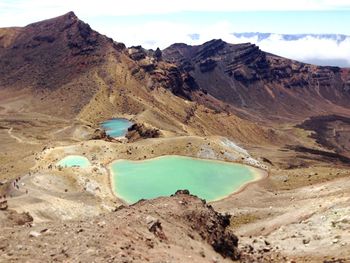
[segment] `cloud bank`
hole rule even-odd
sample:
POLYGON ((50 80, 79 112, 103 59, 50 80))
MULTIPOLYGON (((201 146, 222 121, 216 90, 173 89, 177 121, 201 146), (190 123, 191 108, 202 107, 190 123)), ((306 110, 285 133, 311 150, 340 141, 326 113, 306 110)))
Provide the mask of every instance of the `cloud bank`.
POLYGON ((231 32, 235 32, 235 28, 229 21, 221 21, 205 27, 178 23, 172 23, 165 21, 159 21, 144 24, 140 26, 112 27, 108 28, 102 26, 96 30, 113 36, 115 40, 124 42, 127 46, 136 45, 141 45, 147 48, 155 49, 159 46, 162 50, 174 43, 184 43, 192 45, 198 45, 210 40, 220 38, 229 43, 235 44, 248 42, 256 44, 263 50, 274 54, 303 62, 321 65, 327 65, 345 67, 350 67, 350 36, 338 35, 331 34, 327 35, 314 35, 310 34, 300 35, 264 34, 259 34, 253 33, 250 37, 240 36, 236 36, 231 32))
POLYGON ((238 43, 249 42, 257 44, 262 50, 285 57, 313 64, 338 66, 343 67, 350 67, 350 37, 348 36, 343 37, 343 41, 337 41, 337 36, 335 35, 326 37, 314 35, 306 35, 302 37, 291 40, 287 40, 280 34, 271 34, 270 36, 260 41, 258 36, 250 37, 237 37, 233 35, 232 39, 230 41, 233 43, 238 43))
MULTIPOLYGON (((159 0, 134 0, 130 2, 123 0, 106 0, 102 1, 88 0, 0 0, 0 27, 11 26, 23 26, 29 23, 61 15, 72 10, 77 14, 79 18, 89 23, 96 30, 128 45, 142 45, 147 48, 165 48, 173 43, 180 42, 195 45, 214 39, 220 38, 230 43, 252 42, 260 46, 262 50, 286 57, 311 63, 337 65, 350 67, 350 42, 349 37, 340 42, 325 38, 319 38, 310 35, 293 41, 288 41, 278 34, 273 34, 262 40, 255 36, 247 37, 239 37, 232 35, 232 32, 239 32, 247 30, 271 30, 272 32, 289 33, 293 30, 304 30, 303 25, 308 28, 313 22, 317 27, 309 27, 315 31, 332 24, 332 20, 326 21, 320 27, 320 20, 314 21, 312 17, 305 20, 301 25, 296 23, 298 16, 285 20, 278 17, 272 24, 283 24, 279 31, 265 25, 257 29, 256 25, 263 24, 264 19, 256 20, 251 16, 243 22, 239 20, 234 22, 227 17, 221 19, 220 14, 232 14, 229 12, 242 12, 263 11, 304 11, 311 10, 316 11, 335 10, 339 13, 350 14, 350 0, 288 0, 284 1, 270 0, 246 0, 242 1, 220 0, 213 1, 209 0, 194 1, 182 0, 173 1, 159 0), (179 20, 173 22, 170 14, 174 14, 173 17, 187 12, 194 12, 195 16, 191 19, 186 21, 179 20), (215 15, 216 19, 207 23, 207 13, 215 15), (147 16, 144 20, 138 18, 147 16)), ((339 28, 339 23, 345 24, 339 21, 337 25, 330 26, 326 29, 336 33, 339 28)), ((327 19, 327 14, 322 17, 327 19)))

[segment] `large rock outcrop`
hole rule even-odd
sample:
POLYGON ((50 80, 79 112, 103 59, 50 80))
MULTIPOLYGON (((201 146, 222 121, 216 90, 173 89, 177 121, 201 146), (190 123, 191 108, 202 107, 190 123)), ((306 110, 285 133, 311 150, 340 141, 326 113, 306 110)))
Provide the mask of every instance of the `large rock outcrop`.
POLYGON ((130 142, 139 140, 140 139, 155 138, 160 137, 161 133, 160 130, 152 127, 149 127, 143 124, 136 123, 129 127, 127 134, 125 136, 130 142))
POLYGON ((228 261, 239 259, 240 255, 237 247, 239 239, 229 230, 230 218, 217 212, 203 201, 185 191, 180 191, 172 197, 164 197, 146 201, 141 201, 129 207, 120 207, 114 212, 87 220, 56 222, 37 223, 31 229, 21 227, 14 230, 5 228, 2 232, 0 239, 2 253, 4 261, 80 261, 123 262, 157 262, 161 261, 182 262, 199 262, 228 261), (19 244, 26 249, 18 249, 19 244))

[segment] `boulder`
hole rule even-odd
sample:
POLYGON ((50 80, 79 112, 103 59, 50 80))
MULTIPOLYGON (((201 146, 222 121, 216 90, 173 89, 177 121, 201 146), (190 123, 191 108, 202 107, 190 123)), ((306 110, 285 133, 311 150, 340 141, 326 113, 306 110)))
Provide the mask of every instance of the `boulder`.
POLYGON ((162 51, 158 48, 157 48, 154 53, 154 55, 153 55, 156 60, 158 61, 162 60, 162 51))
POLYGON ((148 127, 147 126, 143 124, 136 123, 129 127, 127 134, 124 136, 130 141, 135 141, 140 139, 151 138, 156 138, 160 136, 161 134, 159 130, 159 129, 148 127))
POLYGON ((206 59, 206 60, 201 62, 199 66, 200 66, 200 70, 202 73, 209 72, 213 70, 214 70, 217 65, 217 62, 215 60, 211 59, 206 59))
POLYGON ((144 49, 140 46, 134 46, 128 49, 129 57, 134 60, 137 61, 141 60, 147 57, 145 56, 147 55, 144 49))

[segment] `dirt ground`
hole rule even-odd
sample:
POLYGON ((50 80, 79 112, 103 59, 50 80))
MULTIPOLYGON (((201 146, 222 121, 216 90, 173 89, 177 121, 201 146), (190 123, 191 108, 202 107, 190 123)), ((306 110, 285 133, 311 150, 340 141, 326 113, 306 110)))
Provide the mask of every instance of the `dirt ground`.
MULTIPOLYGON (((67 236, 79 240, 81 235, 73 231, 79 231, 79 224, 84 225, 86 230, 88 222, 106 221, 115 208, 126 204, 121 200, 117 199, 111 191, 108 168, 108 164, 115 159, 125 159, 140 160, 166 155, 174 154, 204 158, 241 162, 268 169, 269 177, 246 187, 243 191, 211 204, 218 212, 232 214, 230 229, 239 237, 239 248, 257 256, 268 255, 268 259, 260 258, 261 262, 279 261, 284 257, 297 262, 317 262, 335 259, 350 261, 350 229, 349 206, 350 196, 348 179, 350 175, 348 165, 337 160, 327 160, 322 156, 296 152, 285 145, 267 145, 259 146, 240 143, 241 148, 229 144, 224 137, 212 135, 205 136, 181 135, 162 129, 162 138, 143 139, 130 143, 88 139, 96 128, 79 120, 67 120, 37 113, 13 112, 11 108, 17 105, 7 105, 1 109, 0 120, 0 170, 0 187, 1 195, 6 194, 8 208, 19 213, 28 212, 34 219, 33 228, 20 227, 0 210, 5 227, 0 236, 2 252, 6 254, 5 262, 29 259, 34 250, 34 243, 27 247, 27 242, 34 242, 42 251, 43 258, 49 257, 44 253, 62 254, 72 241, 62 239, 67 231, 67 236), (54 165, 63 157, 72 154, 82 155, 92 161, 92 166, 86 169, 76 168, 60 169, 54 165), (42 234, 39 238, 29 238, 29 231, 40 231, 47 228, 52 232, 42 234), (61 247, 54 248, 47 244, 60 241, 61 247), (16 238, 9 242, 8 237, 15 233, 16 238)), ((194 262, 203 262, 203 252, 208 262, 225 262, 224 258, 214 259, 216 253, 206 247, 201 251, 184 253, 181 247, 166 246, 161 248, 149 257, 151 261, 163 254, 174 257, 170 262, 175 261, 186 254, 194 262)), ((277 129, 289 136, 294 144, 322 148, 309 136, 310 132, 289 125, 277 129)), ((83 250, 67 253, 67 260, 74 260, 83 250)), ((96 240, 105 246, 108 239, 101 234, 96 240)), ((115 242, 130 242, 131 231, 124 238, 115 242)), ((168 233, 176 238, 176 231, 172 229, 168 233)), ((79 244, 87 244, 87 238, 90 234, 79 244)), ((56 256, 59 261, 64 258, 56 256)), ((136 119, 143 120, 139 115, 136 119)), ((135 210, 132 214, 137 217, 135 210)))

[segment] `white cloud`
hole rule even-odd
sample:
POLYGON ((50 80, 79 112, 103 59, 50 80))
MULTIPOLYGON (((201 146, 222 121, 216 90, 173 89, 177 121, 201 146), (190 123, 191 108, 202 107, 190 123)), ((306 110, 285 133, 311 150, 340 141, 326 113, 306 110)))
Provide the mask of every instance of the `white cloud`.
POLYGON ((191 39, 188 34, 188 30, 189 26, 185 24, 178 24, 172 23, 165 21, 160 21, 156 22, 148 22, 143 24, 131 25, 126 25, 120 26, 112 24, 107 26, 102 23, 100 24, 95 24, 93 28, 99 32, 113 38, 116 41, 123 42, 128 46, 137 45, 141 45, 146 48, 150 48, 154 49, 158 47, 164 48, 176 42, 189 42, 191 39))
POLYGON ((186 24, 172 23, 165 21, 146 23, 142 25, 126 25, 122 27, 115 26, 107 27, 101 25, 96 28, 98 31, 112 36, 117 41, 124 42, 127 46, 136 45, 141 45, 146 48, 150 48, 154 49, 158 47, 163 49, 174 43, 180 42, 194 45, 198 45, 210 40, 220 38, 229 43, 240 43, 249 42, 257 44, 263 50, 274 54, 293 59, 308 62, 326 60, 330 61, 339 60, 345 61, 346 65, 350 66, 350 36, 338 44, 336 40, 328 39, 322 39, 311 36, 309 36, 293 41, 285 41, 280 34, 272 34, 269 38, 259 41, 257 36, 247 38, 237 37, 231 34, 237 30, 229 21, 221 21, 204 27, 192 24, 186 24), (198 34, 198 38, 192 39, 190 34, 198 34))
POLYGON ((230 32, 233 32, 234 28, 228 21, 219 21, 208 26, 182 23, 176 23, 165 21, 157 21, 141 24, 143 25, 125 25, 123 26, 111 25, 107 27, 103 24, 96 24, 94 27, 97 31, 110 36, 117 41, 124 42, 127 46, 136 45, 141 45, 146 48, 150 48, 154 49, 158 47, 165 48, 174 43, 185 43, 193 45, 201 44, 206 41, 216 38, 221 38, 229 41, 233 38, 230 32), (198 39, 191 38, 190 34, 199 34, 198 39))
POLYGON ((147 23, 143 25, 105 28, 97 29, 102 32, 107 31, 112 34, 115 40, 124 42, 127 46, 136 45, 141 45, 145 47, 154 49, 158 47, 165 48, 171 44, 181 42, 193 45, 197 45, 215 38, 216 39, 220 38, 229 43, 240 43, 249 42, 257 44, 263 50, 274 54, 293 59, 306 62, 327 61, 334 61, 338 60, 350 67, 350 37, 339 43, 335 40, 318 38, 313 36, 309 36, 292 41, 285 41, 280 34, 272 34, 269 38, 259 41, 257 36, 246 38, 239 38, 232 35, 236 28, 227 21, 221 21, 206 27, 185 24, 171 23, 164 21, 157 22, 147 23), (199 35, 198 39, 193 39, 189 36, 194 33, 199 35))
POLYGON ((278 55, 296 60, 308 62, 314 62, 318 61, 323 63, 327 61, 335 65, 340 62, 344 65, 350 67, 350 37, 347 37, 344 41, 337 43, 336 40, 322 38, 318 38, 314 36, 307 36, 297 40, 289 41, 284 40, 280 34, 272 34, 270 37, 261 41, 258 41, 257 37, 247 38, 238 38, 233 36, 231 40, 232 43, 236 43, 249 42, 257 44, 262 50, 278 55), (339 61, 336 63, 333 61, 339 61))

